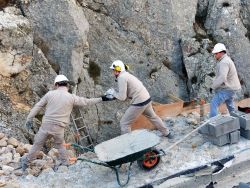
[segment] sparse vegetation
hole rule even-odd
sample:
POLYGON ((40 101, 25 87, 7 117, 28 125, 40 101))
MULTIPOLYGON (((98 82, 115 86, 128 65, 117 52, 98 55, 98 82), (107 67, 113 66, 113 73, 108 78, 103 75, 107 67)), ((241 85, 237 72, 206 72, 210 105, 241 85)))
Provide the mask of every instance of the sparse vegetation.
POLYGON ((90 61, 89 68, 88 67, 88 72, 91 78, 93 78, 94 82, 96 83, 98 82, 98 78, 100 75, 101 70, 98 64, 97 65, 94 61, 90 61))

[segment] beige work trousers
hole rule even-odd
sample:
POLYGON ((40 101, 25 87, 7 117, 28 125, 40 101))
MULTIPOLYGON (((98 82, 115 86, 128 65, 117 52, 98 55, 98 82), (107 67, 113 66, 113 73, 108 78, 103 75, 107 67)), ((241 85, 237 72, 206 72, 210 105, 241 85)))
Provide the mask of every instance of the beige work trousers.
POLYGON ((120 121, 121 133, 124 134, 130 132, 131 132, 131 126, 141 114, 142 114, 149 119, 152 124, 155 125, 156 129, 160 131, 163 135, 163 136, 167 136, 169 134, 169 130, 165 127, 163 122, 159 116, 157 116, 153 109, 152 104, 151 102, 143 106, 136 106, 130 105, 129 108, 128 108, 120 121))
POLYGON ((52 137, 54 140, 54 146, 57 150, 58 148, 59 155, 59 159, 62 163, 62 164, 66 165, 68 164, 68 160, 67 151, 63 145, 65 141, 64 140, 64 127, 61 126, 55 123, 49 123, 45 122, 47 123, 43 123, 34 138, 34 143, 32 147, 27 156, 27 160, 30 161, 36 159, 36 153, 40 151, 47 139, 52 137))

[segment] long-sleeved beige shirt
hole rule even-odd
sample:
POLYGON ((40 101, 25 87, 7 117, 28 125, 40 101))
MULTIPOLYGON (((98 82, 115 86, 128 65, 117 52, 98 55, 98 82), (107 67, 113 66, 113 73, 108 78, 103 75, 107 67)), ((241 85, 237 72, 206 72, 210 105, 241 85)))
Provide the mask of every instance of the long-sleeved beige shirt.
POLYGON ((55 90, 51 91, 50 91, 44 96, 41 98, 39 102, 35 104, 35 105, 31 110, 27 118, 27 121, 36 116, 38 112, 44 108, 45 108, 45 113, 43 117, 43 122, 55 122, 59 123, 63 126, 65 126, 69 123, 70 117, 71 112, 73 108, 73 106, 81 106, 92 105, 102 101, 102 98, 93 98, 89 99, 82 97, 77 96, 69 93, 67 87, 60 87, 55 90))
POLYGON ((227 54, 224 54, 221 58, 217 64, 216 69, 216 77, 214 81, 213 82, 212 88, 215 90, 221 89, 225 89, 236 90, 234 91, 241 89, 241 87, 237 72, 234 63, 231 59, 227 54))
POLYGON ((125 71, 120 73, 117 79, 118 83, 118 87, 119 91, 114 93, 114 97, 118 99, 123 101, 127 99, 128 98, 132 99, 131 102, 133 104, 138 104, 143 102, 150 98, 150 96, 147 90, 144 86, 141 81, 134 76, 129 73, 125 71))

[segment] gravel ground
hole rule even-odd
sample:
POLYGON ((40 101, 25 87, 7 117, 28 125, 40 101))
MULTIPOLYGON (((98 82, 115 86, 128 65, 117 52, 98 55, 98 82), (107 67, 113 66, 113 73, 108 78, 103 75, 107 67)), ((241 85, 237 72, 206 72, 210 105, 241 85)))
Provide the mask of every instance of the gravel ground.
MULTIPOLYGON (((157 147, 159 149, 163 149, 166 153, 166 155, 162 157, 160 164, 154 169, 150 171, 145 171, 139 168, 135 161, 131 168, 131 177, 127 187, 139 187, 161 178, 178 172, 182 170, 202 165, 220 159, 238 152, 246 148, 250 148, 250 140, 247 140, 241 137, 240 142, 236 144, 219 147, 214 145, 209 142, 200 134, 196 133, 191 136, 185 141, 180 144, 169 151, 165 150, 175 142, 182 138, 197 127, 196 123, 192 123, 198 118, 192 117, 187 117, 180 116, 175 118, 167 119, 165 121, 167 125, 175 134, 174 139, 170 140, 161 136, 160 143, 157 147)), ((28 176, 23 176, 18 179, 18 181, 22 188, 52 188, 50 187, 59 188, 70 187, 79 188, 86 187, 90 188, 101 187, 115 188, 119 186, 116 179, 115 172, 109 168, 86 162, 79 161, 68 168, 60 168, 56 173, 52 169, 44 172, 38 177, 28 176)), ((120 171, 121 181, 124 182, 126 178, 126 171, 128 164, 121 165, 120 171)), ((162 134, 157 131, 152 131, 159 136, 162 134)))

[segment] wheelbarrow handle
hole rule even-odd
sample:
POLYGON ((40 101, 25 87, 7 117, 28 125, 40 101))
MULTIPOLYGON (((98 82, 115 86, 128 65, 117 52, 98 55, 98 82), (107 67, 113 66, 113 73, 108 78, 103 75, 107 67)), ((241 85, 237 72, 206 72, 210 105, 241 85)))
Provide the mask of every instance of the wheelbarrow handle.
POLYGON ((77 149, 79 149, 83 151, 87 151, 94 152, 94 149, 91 149, 87 147, 84 147, 75 143, 73 143, 69 145, 77 149))
POLYGON ((162 156, 166 155, 166 153, 163 149, 159 149, 159 151, 162 153, 158 155, 162 156))
POLYGON ((209 120, 206 121, 198 127, 189 133, 181 139, 173 144, 169 147, 168 146, 167 151, 171 150, 173 148, 177 145, 182 142, 186 139, 191 135, 196 132, 203 127, 209 122, 211 121, 209 120))

